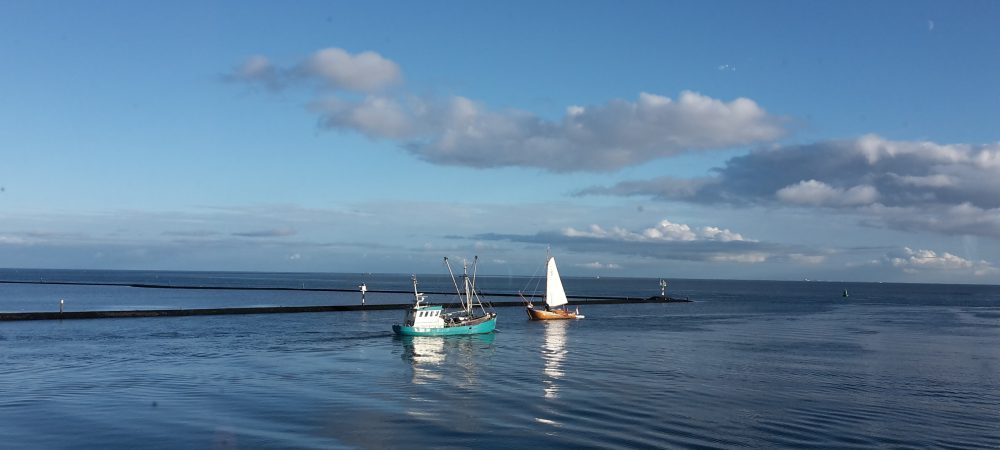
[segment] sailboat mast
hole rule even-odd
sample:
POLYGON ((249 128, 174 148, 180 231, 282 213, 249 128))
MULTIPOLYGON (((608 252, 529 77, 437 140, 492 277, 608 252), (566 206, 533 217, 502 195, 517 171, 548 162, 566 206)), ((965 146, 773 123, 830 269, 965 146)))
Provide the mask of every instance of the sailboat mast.
POLYGON ((546 258, 544 267, 546 272, 546 288, 545 292, 543 296, 543 301, 546 302, 549 296, 549 285, 548 281, 549 273, 550 269, 549 268, 550 261, 552 257, 550 253, 550 247, 548 247, 546 253, 546 258))

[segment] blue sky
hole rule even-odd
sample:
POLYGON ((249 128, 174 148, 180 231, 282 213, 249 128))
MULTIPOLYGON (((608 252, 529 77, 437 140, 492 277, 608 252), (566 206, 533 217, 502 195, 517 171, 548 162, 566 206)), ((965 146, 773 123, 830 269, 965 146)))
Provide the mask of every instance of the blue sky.
POLYGON ((1000 7, 994 2, 710 2, 501 2, 295 2, 38 2, 0 2, 0 224, 0 267, 389 272, 440 272, 440 256, 481 256, 485 273, 532 274, 550 245, 566 274, 577 275, 997 283, 1000 279, 1000 80, 1000 7))

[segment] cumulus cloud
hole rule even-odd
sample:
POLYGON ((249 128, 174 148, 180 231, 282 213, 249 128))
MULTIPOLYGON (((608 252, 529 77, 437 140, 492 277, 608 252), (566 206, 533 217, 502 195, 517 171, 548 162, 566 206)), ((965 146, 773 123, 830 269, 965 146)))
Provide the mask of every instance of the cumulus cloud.
POLYGON ((848 189, 836 188, 816 180, 807 180, 779 189, 776 193, 777 199, 786 203, 806 205, 831 206, 865 205, 874 203, 878 197, 878 192, 874 187, 866 185, 862 186, 855 186, 848 189))
POLYGON ((360 92, 375 92, 398 82, 401 77, 401 71, 396 63, 383 57, 379 54, 371 51, 367 51, 354 55, 340 48, 328 48, 317 51, 297 69, 302 73, 309 76, 317 77, 327 83, 330 87, 360 92))
POLYGON ((649 180, 629 181, 608 187, 593 187, 580 191, 581 195, 649 196, 657 199, 709 204, 755 205, 823 208, 865 215, 871 224, 907 229, 932 231, 949 234, 970 234, 1000 237, 1000 147, 1000 143, 984 145, 940 144, 929 142, 892 141, 873 135, 867 135, 855 139, 761 149, 731 159, 712 176, 692 179, 665 177, 649 180))
POLYGON ((603 263, 595 261, 596 262, 585 263, 575 265, 578 267, 595 270, 616 270, 621 268, 621 266, 617 264, 613 263, 603 263))
POLYGON ((592 225, 584 229, 568 228, 558 231, 539 232, 533 235, 483 234, 472 237, 481 240, 498 240, 551 245, 579 253, 596 253, 638 256, 664 260, 730 262, 735 263, 762 263, 792 252, 805 255, 812 253, 799 248, 755 241, 727 229, 712 226, 698 227, 663 220, 654 226, 642 229, 632 230, 616 226, 608 228, 592 225))
POLYGON ((887 253, 880 263, 903 271, 907 273, 918 273, 922 271, 964 271, 971 272, 977 276, 983 276, 1000 274, 1000 270, 989 262, 983 260, 975 261, 963 258, 947 252, 936 252, 932 250, 922 249, 913 250, 907 246, 899 250, 887 253))
POLYGON ((317 52, 305 60, 287 68, 276 67, 264 56, 253 56, 227 76, 228 80, 260 84, 272 89, 281 89, 300 82, 316 82, 329 89, 319 92, 307 107, 320 116, 320 123, 326 128, 358 132, 371 138, 392 140, 416 157, 435 164, 481 168, 504 167, 531 167, 557 172, 591 171, 608 172, 689 151, 716 150, 772 141, 784 135, 783 120, 770 114, 751 99, 741 98, 725 101, 685 90, 675 99, 643 91, 635 100, 615 99, 592 105, 569 105, 561 117, 551 119, 518 109, 495 109, 467 97, 430 98, 399 91, 387 92, 386 88, 401 81, 401 72, 397 64, 371 51, 353 55, 340 48, 328 48, 317 52))
POLYGON ((709 226, 698 228, 693 228, 686 224, 673 223, 665 219, 654 226, 635 232, 616 226, 609 229, 605 229, 593 223, 587 230, 578 230, 572 227, 564 229, 562 233, 568 237, 585 237, 603 239, 611 239, 640 242, 647 241, 684 241, 705 240, 725 242, 732 241, 746 241, 741 234, 725 229, 709 226))
POLYGON ((279 67, 272 63, 267 57, 259 55, 252 56, 223 77, 228 81, 260 85, 272 90, 279 90, 298 82, 318 82, 322 87, 331 89, 365 93, 378 92, 401 81, 401 71, 396 63, 374 52, 368 51, 352 54, 341 48, 327 48, 317 51, 304 60, 289 67, 279 67))
POLYGON ((396 139, 412 154, 431 163, 481 168, 514 166, 540 168, 555 172, 590 171, 612 171, 688 151, 728 148, 776 139, 785 133, 778 120, 751 100, 742 98, 727 102, 685 90, 677 100, 642 92, 635 101, 613 100, 597 105, 569 107, 561 119, 549 120, 524 111, 512 110, 496 111, 470 99, 458 96, 439 103, 409 96, 405 101, 380 97, 346 102, 338 100, 321 103, 317 109, 323 114, 323 123, 330 127, 360 131, 371 137, 396 139))

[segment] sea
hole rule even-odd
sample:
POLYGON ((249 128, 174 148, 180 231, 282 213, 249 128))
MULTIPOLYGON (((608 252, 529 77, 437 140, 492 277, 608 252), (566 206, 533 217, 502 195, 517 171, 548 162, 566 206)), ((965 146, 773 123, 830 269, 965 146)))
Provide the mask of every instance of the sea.
MULTIPOLYGON (((641 448, 834 448, 1000 448, 1000 286, 965 285, 669 279, 668 295, 691 298, 691 303, 580 305, 581 321, 529 322, 523 308, 499 306, 496 333, 461 337, 394 337, 390 325, 402 319, 402 310, 177 317, 0 322, 0 447, 22 449, 201 448, 209 449, 332 448, 396 449, 641 448)), ((367 285, 366 303, 408 303, 409 274, 267 273, 0 269, 0 312, 57 311, 61 299, 66 311, 359 304, 359 284, 367 285), (287 288, 278 290, 141 288, 136 283, 176 287, 287 288)), ((563 278, 570 297, 659 295, 658 278, 563 278)), ((486 294, 537 290, 537 279, 479 276, 476 284, 486 294)), ((449 293, 452 280, 439 275, 420 275, 420 290, 449 293)), ((455 298, 435 294, 430 301, 451 302, 455 298)))

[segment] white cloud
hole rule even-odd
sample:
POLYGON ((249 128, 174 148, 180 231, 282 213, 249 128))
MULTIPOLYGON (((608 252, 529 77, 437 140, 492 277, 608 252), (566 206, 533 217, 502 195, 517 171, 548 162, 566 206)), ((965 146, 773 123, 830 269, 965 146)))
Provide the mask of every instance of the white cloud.
POLYGON ((745 238, 740 234, 724 228, 711 226, 697 227, 663 220, 652 227, 633 229, 618 226, 604 227, 595 224, 582 229, 570 227, 554 232, 539 232, 535 234, 502 234, 490 233, 471 236, 469 239, 519 242, 544 245, 588 255, 620 255, 661 260, 738 263, 758 263, 768 261, 772 256, 790 253, 809 253, 807 249, 757 241, 745 238))
POLYGON ((356 54, 352 54, 343 49, 331 47, 317 51, 303 61, 289 68, 277 67, 265 56, 256 55, 249 58, 231 72, 225 76, 225 80, 262 85, 273 90, 281 89, 300 81, 319 81, 323 87, 341 90, 370 93, 380 91, 401 81, 401 72, 397 64, 375 52, 367 51, 356 54))
POLYGON ((325 81, 330 87, 361 92, 373 92, 381 90, 401 80, 401 71, 396 63, 383 57, 379 54, 371 51, 367 51, 352 55, 341 48, 327 48, 315 52, 302 66, 303 71, 325 81))
POLYGON ((946 252, 936 252, 932 250, 922 249, 913 250, 907 246, 900 250, 887 253, 882 262, 884 264, 898 269, 908 273, 918 273, 924 271, 963 271, 970 272, 977 276, 994 275, 1000 273, 999 269, 989 262, 984 260, 974 261, 946 252))
POLYGON ((701 234, 710 240, 717 240, 725 242, 732 241, 741 241, 745 240, 741 234, 732 232, 727 229, 722 229, 715 227, 703 227, 701 234))
POLYGON ((614 100, 598 105, 568 107, 565 115, 559 121, 548 120, 527 112, 514 110, 496 111, 470 99, 456 96, 441 103, 412 96, 403 98, 369 97, 359 101, 329 100, 315 104, 314 110, 321 113, 325 125, 334 128, 359 131, 371 137, 396 139, 415 155, 431 163, 483 168, 512 166, 541 168, 556 172, 589 171, 611 171, 688 151, 720 149, 773 140, 785 133, 776 118, 768 114, 751 100, 743 98, 725 102, 685 90, 677 100, 642 92, 636 102, 614 100))
POLYGON ((531 167, 556 172, 594 171, 608 172, 685 152, 725 149, 772 141, 784 135, 783 120, 768 113, 752 100, 745 98, 724 101, 691 91, 682 91, 676 99, 642 91, 634 101, 616 99, 593 105, 569 105, 563 116, 554 120, 516 109, 497 110, 468 98, 459 96, 437 99, 400 92, 388 94, 385 89, 402 81, 401 71, 396 63, 373 52, 351 54, 341 48, 327 48, 319 51, 291 68, 279 68, 262 56, 252 57, 226 77, 230 80, 261 84, 276 89, 302 82, 318 82, 334 91, 324 91, 309 103, 309 109, 320 115, 320 121, 325 127, 360 132, 371 138, 395 140, 400 146, 419 158, 435 164, 482 168, 503 167, 531 167), (362 99, 342 91, 366 94, 362 99))
POLYGON ((647 241, 693 241, 697 240, 726 242, 731 241, 745 241, 742 235, 729 230, 711 226, 702 227, 694 229, 686 224, 673 223, 665 219, 654 226, 635 232, 617 226, 607 229, 593 223, 587 230, 578 230, 571 227, 563 230, 563 235, 570 237, 585 237, 603 239, 613 239, 638 242, 647 241))
POLYGON ((420 125, 418 116, 404 105, 391 98, 380 96, 368 96, 359 101, 348 101, 335 97, 330 97, 310 105, 311 109, 322 114, 323 119, 322 124, 327 127, 354 130, 375 138, 409 138, 419 134, 420 125))
POLYGON ((856 186, 846 189, 832 187, 823 182, 811 179, 781 188, 775 194, 778 199, 784 202, 801 205, 828 206, 841 206, 864 205, 875 203, 878 199, 878 192, 874 187, 866 185, 856 186))
POLYGON ((577 264, 577 266, 589 269, 598 270, 616 270, 621 268, 621 266, 617 264, 611 263, 606 263, 606 264, 595 261, 589 263, 577 264))
POLYGON ((767 261, 770 255, 766 253, 756 252, 751 252, 747 253, 725 254, 713 255, 709 260, 716 262, 726 262, 749 263, 761 263, 767 261))
POLYGON ((691 229, 691 227, 685 224, 676 224, 665 219, 654 227, 648 228, 642 231, 641 235, 645 238, 652 240, 683 240, 688 241, 697 239, 698 236, 691 229))

